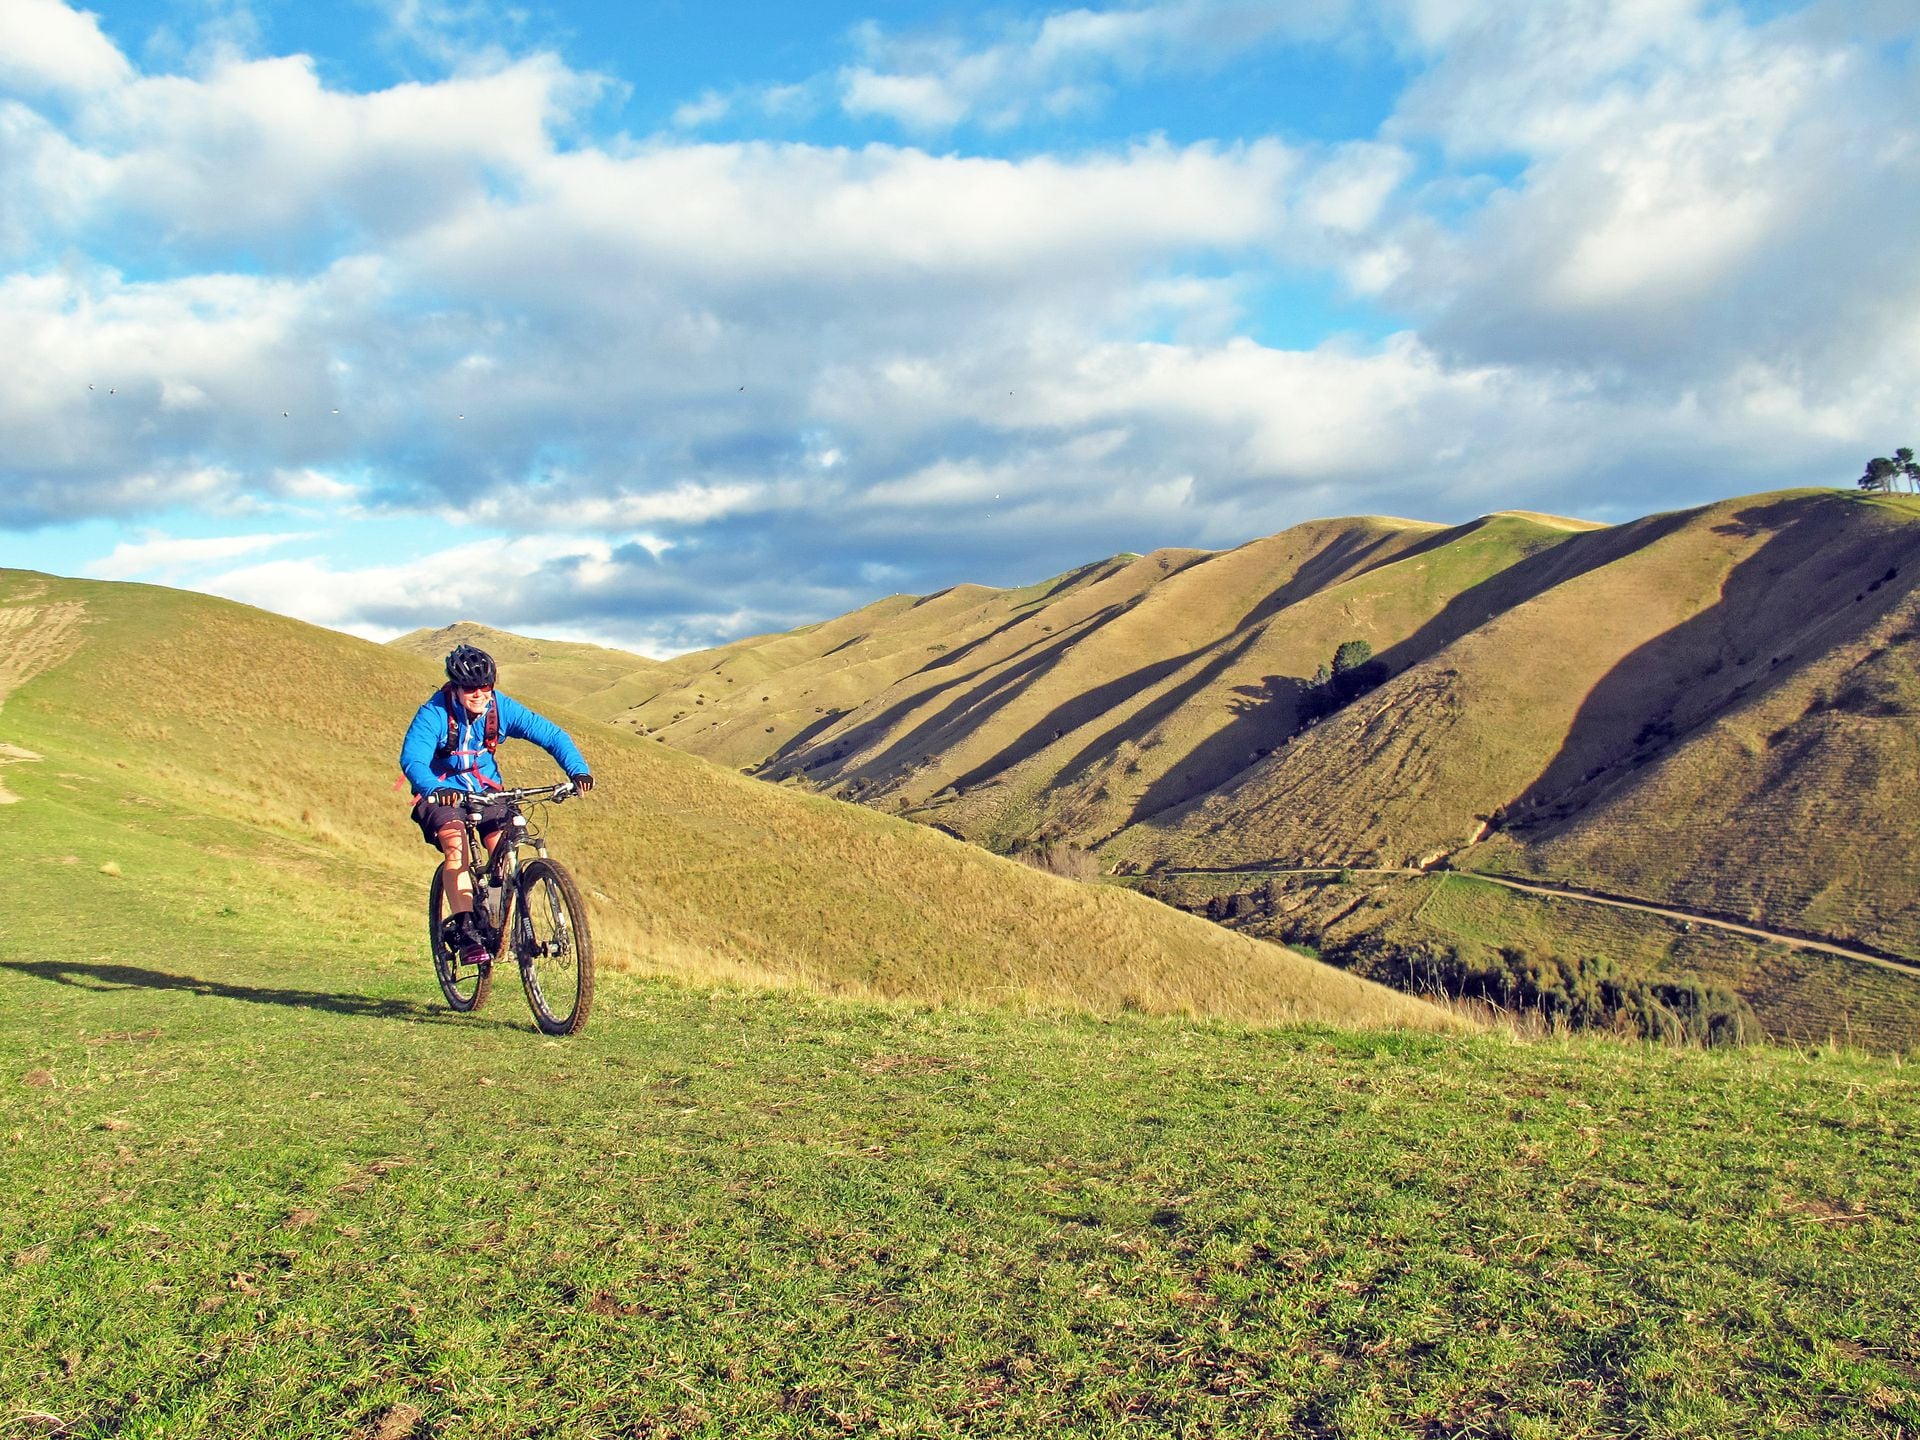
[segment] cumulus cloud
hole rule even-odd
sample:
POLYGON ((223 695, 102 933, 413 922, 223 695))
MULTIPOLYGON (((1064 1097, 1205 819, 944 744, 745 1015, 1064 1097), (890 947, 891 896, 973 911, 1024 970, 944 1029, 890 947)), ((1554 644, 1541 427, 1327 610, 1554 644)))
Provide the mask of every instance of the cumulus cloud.
POLYGON ((425 551, 403 562, 355 566, 319 556, 302 556, 253 564, 202 576, 194 588, 380 641, 460 617, 481 616, 524 633, 605 644, 647 655, 664 656, 737 636, 791 626, 861 602, 852 586, 814 584, 804 575, 773 577, 751 544, 714 555, 699 567, 675 565, 655 537, 640 535, 615 541, 601 535, 496 537, 425 551), (725 585, 713 584, 715 573, 726 576, 725 585))
POLYGON ((1680 0, 1643 0, 1643 4, 1494 8, 1473 23, 1432 21, 1420 38, 1434 49, 1433 65, 1407 94, 1387 133, 1437 141, 1456 153, 1525 153, 1530 163, 1453 227, 1416 218, 1389 241, 1393 262, 1379 289, 1425 319, 1425 334, 1449 354, 1583 369, 1601 383, 1654 387, 1725 387, 1756 366, 1826 402, 1852 396, 1864 412, 1885 402, 1878 375, 1911 362, 1915 337, 1904 318, 1920 298, 1920 256, 1902 238, 1920 218, 1920 126, 1899 100, 1912 72, 1884 50, 1800 21, 1754 26, 1733 9, 1707 10, 1680 0))
POLYGON ((132 73, 128 61, 100 30, 96 15, 74 9, 58 0, 10 0, 0 11, 0 86, 22 90, 84 96, 123 83, 132 73))

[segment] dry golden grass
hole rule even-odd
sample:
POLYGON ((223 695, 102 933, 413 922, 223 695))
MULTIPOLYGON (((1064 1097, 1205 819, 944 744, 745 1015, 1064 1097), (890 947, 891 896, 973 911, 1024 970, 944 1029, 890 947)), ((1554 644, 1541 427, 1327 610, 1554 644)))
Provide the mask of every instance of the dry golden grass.
POLYGON ((769 637, 716 651, 683 686, 663 691, 629 718, 680 749, 930 822, 1001 851, 1045 839, 1091 846, 1139 819, 1224 784, 1294 728, 1305 682, 1345 639, 1364 638, 1403 667, 1536 583, 1531 568, 1511 593, 1492 590, 1496 578, 1569 538, 1575 523, 1504 515, 1453 528, 1376 517, 1311 523, 1218 555, 1183 550, 1114 559, 1018 592, 960 589, 915 603, 900 596, 792 636, 769 637))
POLYGON ((669 664, 620 650, 583 643, 523 637, 470 621, 461 621, 436 629, 415 630, 388 643, 394 648, 426 660, 438 667, 455 645, 469 644, 487 651, 499 664, 501 685, 511 691, 532 683, 541 695, 560 703, 577 703, 582 697, 617 684, 658 687, 669 682, 673 674, 669 664))
MULTIPOLYGON (((1129 894, 1076 886, 874 812, 765 785, 553 708, 585 748, 601 785, 590 800, 552 812, 552 842, 587 888, 607 958, 624 967, 710 980, 789 985, 895 1000, 1199 1014, 1248 1020, 1446 1026, 1439 1012, 1276 947, 1235 936, 1129 894)), ((338 923, 364 913, 418 912, 434 860, 406 818, 407 797, 393 788, 400 734, 439 676, 433 663, 234 604, 152 587, 61 581, 0 570, 0 605, 35 586, 50 600, 86 608, 79 647, 20 686, 4 714, 9 733, 61 770, 190 806, 217 824, 217 847, 302 876, 317 908, 338 923), (145 678, 140 709, 101 705, 106 679, 136 664, 145 678)), ((513 741, 501 750, 509 782, 538 783, 555 773, 544 755, 513 741)))

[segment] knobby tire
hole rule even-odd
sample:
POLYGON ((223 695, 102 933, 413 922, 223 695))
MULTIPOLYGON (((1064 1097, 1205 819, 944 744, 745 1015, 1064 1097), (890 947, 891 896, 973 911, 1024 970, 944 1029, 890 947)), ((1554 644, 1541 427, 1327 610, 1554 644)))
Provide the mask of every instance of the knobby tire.
POLYGON ((594 955, 585 904, 569 871, 551 859, 535 858, 521 866, 515 911, 510 928, 529 1004, 540 1031, 551 1036, 572 1036, 584 1027, 591 1007, 594 987, 594 955))

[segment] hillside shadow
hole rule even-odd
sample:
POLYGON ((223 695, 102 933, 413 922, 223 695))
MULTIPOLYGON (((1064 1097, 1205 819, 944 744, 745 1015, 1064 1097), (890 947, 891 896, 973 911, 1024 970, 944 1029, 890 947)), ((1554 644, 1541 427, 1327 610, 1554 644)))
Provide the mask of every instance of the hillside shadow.
MULTIPOLYGON (((1340 581, 1429 552, 1460 538, 1484 522, 1439 531, 1408 546, 1398 534, 1342 534, 1301 564, 1288 581, 1264 597, 1228 633, 1238 641, 1218 641, 1146 666, 1064 702, 993 755, 951 782, 963 792, 1018 764, 1139 693, 1163 682, 1214 649, 1222 652, 1173 693, 1179 704, 1191 699, 1257 639, 1261 622, 1340 581)), ((1270 675, 1259 689, 1241 688, 1232 721, 1151 784, 1134 810, 1135 821, 1185 799, 1243 769, 1252 750, 1272 747, 1290 734, 1309 686, 1306 681, 1270 675)), ((1464 591, 1418 633, 1382 657, 1387 665, 1405 668, 1485 619, 1489 596, 1464 591)), ((1165 697, 1105 732, 1066 762, 1055 783, 1066 784, 1088 772, 1102 748, 1140 739, 1172 711, 1165 697)), ((1523 594, 1537 593, 1609 558, 1599 554, 1575 566, 1542 564, 1522 573, 1516 584, 1523 594)), ((1556 546, 1501 573, 1507 575, 1564 547, 1556 546)))
POLYGON ((880 741, 897 721, 942 694, 951 696, 933 713, 856 769, 878 782, 890 779, 930 748, 935 738, 967 716, 976 726, 1022 694, 1069 649, 1130 609, 1134 601, 1125 604, 1109 606, 1023 649, 982 680, 978 671, 962 675, 929 691, 907 696, 881 714, 857 724, 831 742, 831 753, 814 761, 800 760, 800 769, 811 771, 880 741))
POLYGON ((797 732, 763 763, 761 769, 772 771, 791 757, 806 749, 818 735, 830 728, 850 712, 838 708, 828 710, 797 732))
POLYGON ((0 967, 53 983, 94 991, 133 989, 180 991, 207 997, 322 1011, 349 1016, 439 1024, 470 1021, 442 1008, 415 1001, 277 987, 258 987, 204 979, 130 965, 93 962, 46 961, 0 961, 0 967))
POLYGON ((1235 697, 1230 703, 1231 721, 1162 774, 1140 797, 1127 823, 1136 823, 1215 788, 1261 758, 1294 731, 1305 702, 1315 687, 1295 677, 1269 675, 1257 686, 1236 686, 1230 693, 1235 697))
POLYGON ((1128 562, 1117 563, 1113 557, 1087 563, 1064 574, 1043 593, 1023 603, 1019 608, 1029 613, 1063 595, 1075 587, 1091 579, 1103 579, 1107 576, 1098 572, 1118 573, 1128 562))
POLYGON ((964 791, 1033 755, 1070 732, 1100 717, 1141 691, 1161 682, 1203 655, 1209 647, 1203 647, 1146 666, 1066 700, 984 762, 950 782, 956 789, 964 791))
POLYGON ((1858 631, 1877 620, 1882 607, 1860 603, 1875 575, 1836 571, 1799 584, 1781 582, 1792 572, 1832 548, 1833 534, 1821 509, 1799 500, 1784 500, 1742 511, 1715 533, 1748 538, 1771 531, 1770 537, 1729 571, 1715 603, 1625 655, 1589 690, 1552 761, 1506 807, 1505 828, 1518 833, 1539 832, 1582 808, 1597 792, 1634 774, 1728 710, 1788 683, 1801 668, 1794 651, 1806 649, 1805 661, 1831 650, 1833 635, 1806 644, 1809 630, 1821 627, 1858 631))
MULTIPOLYGON (((1568 538, 1525 557, 1452 596, 1437 613, 1412 634, 1375 657, 1389 677, 1412 667, 1504 612, 1659 542, 1687 525, 1688 512, 1680 511, 1605 530, 1571 533, 1568 538)), ((1421 552, 1422 546, 1395 561, 1421 552)))
POLYGON ((1009 617, 993 628, 956 648, 950 649, 919 668, 915 673, 921 674, 953 666, 977 649, 989 643, 1004 633, 1016 627, 1032 617, 1031 613, 1020 613, 1009 617))
MULTIPOLYGON (((1364 573, 1369 559, 1401 538, 1391 534, 1368 536, 1346 532, 1302 563, 1287 582, 1268 594, 1222 637, 1185 653, 1155 661, 1062 702, 988 758, 950 782, 962 793, 1013 767, 1141 693, 1157 685, 1224 644, 1227 658, 1209 662, 1198 679, 1183 684, 1176 693, 1183 704, 1258 638, 1259 622, 1352 573, 1364 573)), ((1108 729, 1093 745, 1117 744, 1141 737, 1171 711, 1165 700, 1152 702, 1141 714, 1108 729)), ((1086 746, 1067 761, 1055 783, 1064 784, 1084 773, 1098 757, 1086 746)), ((1374 562, 1381 563, 1429 548, 1431 540, 1374 562)), ((1182 573, 1192 573, 1223 557, 1216 553, 1185 568, 1182 573)), ((1210 756, 1219 748, 1211 743, 1204 748, 1210 756)), ((1242 744, 1240 734, 1228 744, 1242 744)))
POLYGON ((1235 628, 1253 626, 1334 584, 1363 575, 1380 566, 1416 556, 1461 533, 1459 526, 1385 555, 1380 554, 1406 537, 1393 532, 1369 536, 1347 531, 1299 566, 1287 582, 1267 595, 1240 619, 1235 628))
MULTIPOLYGON (((1579 532, 1521 559, 1454 595, 1412 634, 1373 657, 1383 681, 1416 666, 1504 612, 1659 541, 1687 523, 1687 512, 1679 512, 1601 531, 1579 532)), ((1312 685, 1303 679, 1267 675, 1260 687, 1237 687, 1230 722, 1150 785, 1135 805, 1130 823, 1138 823, 1223 785, 1295 734, 1312 685)), ((1355 572, 1361 575, 1431 553, 1471 533, 1485 522, 1443 530, 1355 572)), ((1359 564, 1379 547, 1373 542, 1348 547, 1343 563, 1359 564)))
POLYGON ((1218 652, 1188 678, 1148 703, 1137 712, 1096 736, 1063 765, 1055 784, 1064 786, 1091 772, 1093 765, 1121 745, 1144 737, 1211 684, 1245 654, 1263 633, 1255 628, 1226 643, 1208 647, 1218 652))

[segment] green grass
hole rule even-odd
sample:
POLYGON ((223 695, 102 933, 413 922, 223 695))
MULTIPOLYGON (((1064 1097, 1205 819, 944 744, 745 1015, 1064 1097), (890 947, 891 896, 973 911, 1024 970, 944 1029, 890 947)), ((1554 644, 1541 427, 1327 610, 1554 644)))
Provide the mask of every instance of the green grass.
MULTIPOLYGON (((1834 1049, 1681 1053, 1607 1043, 1249 1025, 1121 1013, 1040 1015, 606 974, 587 1033, 566 1043, 537 1036, 508 977, 477 1017, 443 1010, 420 933, 427 850, 396 828, 383 759, 417 678, 399 656, 191 596, 91 585, 81 649, 13 683, 0 733, 45 757, 6 770, 19 802, 0 810, 0 1158, 0 1436, 681 1435, 1897 1435, 1920 1427, 1920 1299, 1909 1282, 1920 1181, 1920 1092, 1909 1069, 1834 1049), (102 716, 98 678, 134 654, 155 675, 145 708, 102 716), (237 663, 274 654, 273 684, 236 687, 237 663), (333 701, 312 713, 298 702, 322 683, 333 701)), ((593 901, 611 936, 662 926, 688 946, 813 963, 851 984, 860 963, 913 964, 917 931, 870 939, 796 902, 838 872, 848 897, 946 921, 957 961, 1006 896, 1064 928, 1060 954, 1125 971, 1143 937, 1206 929, 1126 896, 1071 888, 877 817, 777 792, 630 741, 606 742, 607 809, 570 808, 560 840, 610 898, 593 901), (1088 940, 1113 905, 1145 927, 1088 940), (967 892, 973 910, 938 910, 941 888, 967 892)), ((1228 958, 1269 952, 1214 930, 1228 958)))
MULTIPOLYGON (((646 1435, 1894 1435, 1920 1424, 1920 1301, 1910 1284, 1920 1093, 1909 1072, 1837 1052, 1672 1053, 1625 1046, 1248 1029, 1131 1017, 1056 1021, 614 979, 579 1041, 543 1042, 508 987, 476 1018, 444 1013, 416 942, 382 930, 371 948, 324 929, 299 940, 275 914, 178 920, 202 900, 91 909, 83 931, 0 938, 0 1147, 0 1434, 51 1414, 73 1435, 337 1435, 389 1425, 439 1437, 646 1435)), ((96 882, 67 866, 32 898, 78 904, 96 882)))

